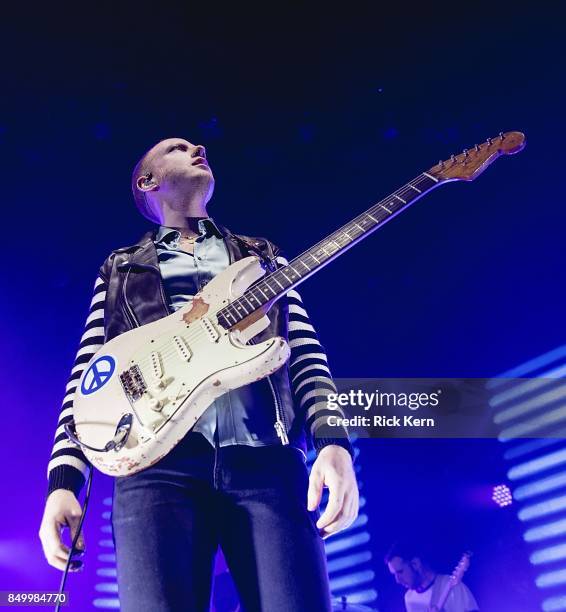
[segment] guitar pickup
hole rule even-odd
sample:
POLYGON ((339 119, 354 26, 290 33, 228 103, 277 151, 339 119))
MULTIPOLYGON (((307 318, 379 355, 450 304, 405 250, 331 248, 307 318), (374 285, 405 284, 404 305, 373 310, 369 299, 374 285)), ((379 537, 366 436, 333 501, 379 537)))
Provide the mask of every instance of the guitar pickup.
POLYGON ((200 324, 205 331, 208 337, 211 342, 216 342, 220 338, 220 334, 216 328, 210 320, 209 318, 203 317, 200 320, 200 324))
POLYGON ((150 359, 152 368, 153 376, 156 380, 160 380, 163 376, 163 372, 160 353, 156 352, 152 352, 150 355, 150 359))
POLYGON ((181 359, 182 360, 187 362, 191 359, 192 353, 185 339, 180 336, 176 335, 173 338, 174 344, 178 354, 181 359))

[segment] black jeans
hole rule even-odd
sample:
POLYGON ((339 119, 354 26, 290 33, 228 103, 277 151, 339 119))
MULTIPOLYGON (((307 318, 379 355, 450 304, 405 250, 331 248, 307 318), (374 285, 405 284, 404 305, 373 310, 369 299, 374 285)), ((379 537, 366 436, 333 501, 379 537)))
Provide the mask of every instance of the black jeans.
POLYGON ((134 475, 115 479, 112 514, 113 536, 116 549, 119 592, 122 612, 209 611, 213 564, 217 546, 221 546, 238 592, 243 610, 250 612, 330 612, 330 598, 324 546, 315 524, 319 514, 306 510, 308 475, 303 454, 291 446, 248 447, 243 445, 213 448, 201 434, 191 431, 172 451, 156 464, 134 475))

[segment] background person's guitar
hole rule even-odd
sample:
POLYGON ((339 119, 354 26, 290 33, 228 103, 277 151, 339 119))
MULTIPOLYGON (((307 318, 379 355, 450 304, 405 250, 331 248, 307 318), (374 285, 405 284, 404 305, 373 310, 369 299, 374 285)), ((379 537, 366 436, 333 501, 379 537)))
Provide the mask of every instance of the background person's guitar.
POLYGON ((431 606, 429 612, 442 612, 444 606, 453 588, 462 581, 464 573, 469 569, 471 552, 465 552, 463 555, 455 569, 451 575, 449 580, 442 591, 437 603, 431 606))
MULTIPOLYGON (((127 332, 107 342, 92 358, 82 375, 74 397, 74 423, 67 424, 66 430, 71 439, 80 444, 90 462, 104 473, 117 476, 133 474, 153 464, 168 453, 186 434, 214 399, 227 391, 266 377, 284 364, 291 352, 286 340, 278 336, 254 345, 247 342, 269 325, 266 313, 276 300, 436 187, 450 181, 475 179, 487 166, 500 156, 518 153, 526 143, 521 132, 508 132, 435 165, 282 267, 267 275, 258 257, 248 257, 234 263, 215 277, 186 305, 167 317, 127 332)), ((278 430, 281 439, 285 441, 287 432, 278 430)))

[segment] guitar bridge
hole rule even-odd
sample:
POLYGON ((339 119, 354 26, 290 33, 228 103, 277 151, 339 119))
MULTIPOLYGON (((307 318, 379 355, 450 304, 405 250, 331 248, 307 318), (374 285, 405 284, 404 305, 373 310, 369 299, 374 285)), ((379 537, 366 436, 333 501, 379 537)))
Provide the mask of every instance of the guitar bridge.
POLYGON ((140 369, 138 365, 134 365, 120 374, 120 380, 123 389, 126 395, 131 401, 135 401, 139 400, 147 389, 147 386, 140 369))

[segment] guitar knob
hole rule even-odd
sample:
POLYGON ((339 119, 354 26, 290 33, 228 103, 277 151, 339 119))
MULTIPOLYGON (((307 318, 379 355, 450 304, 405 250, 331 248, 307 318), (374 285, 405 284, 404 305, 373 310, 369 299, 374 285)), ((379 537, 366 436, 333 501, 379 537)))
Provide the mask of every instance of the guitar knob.
POLYGON ((149 408, 155 411, 159 411, 161 410, 163 406, 163 402, 157 398, 149 398, 147 402, 149 408))
POLYGON ((161 379, 155 380, 153 384, 150 389, 154 394, 158 393, 162 390, 168 386, 173 379, 172 377, 162 377, 161 379))

